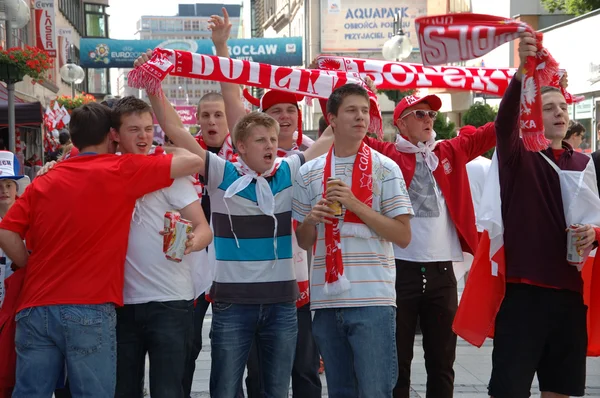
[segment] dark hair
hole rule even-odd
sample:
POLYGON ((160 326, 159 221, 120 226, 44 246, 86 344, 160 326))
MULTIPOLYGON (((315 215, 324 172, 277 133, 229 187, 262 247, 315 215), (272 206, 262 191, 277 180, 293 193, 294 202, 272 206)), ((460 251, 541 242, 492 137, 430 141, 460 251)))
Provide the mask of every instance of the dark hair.
POLYGON ((68 132, 64 131, 59 134, 59 141, 60 145, 64 145, 68 143, 70 140, 70 136, 68 132))
POLYGON ((205 102, 224 102, 224 99, 221 93, 215 92, 211 92, 204 94, 200 99, 197 106, 197 111, 199 115, 200 112, 200 108, 202 103, 205 102))
POLYGON ((93 102, 76 108, 73 110, 69 124, 69 133, 74 146, 80 150, 86 147, 91 146, 100 145, 106 138, 110 132, 111 124, 111 110, 107 106, 93 102))
POLYGON ((136 98, 133 96, 126 96, 119 100, 114 105, 112 109, 112 127, 118 131, 120 129, 122 122, 122 117, 127 116, 131 114, 138 114, 148 113, 152 116, 152 109, 149 104, 140 99, 136 98))
POLYGON ((328 114, 330 113, 337 116, 338 111, 344 99, 349 96, 354 95, 361 96, 369 102, 369 96, 367 90, 358 84, 350 83, 337 88, 331 94, 327 102, 326 110, 328 114))
POLYGON ((542 95, 551 92, 557 92, 561 94, 562 94, 561 90, 558 88, 550 86, 542 86, 540 90, 541 94, 542 95))
POLYGON ((326 120, 324 116, 321 116, 319 120, 318 132, 318 136, 320 137, 328 126, 329 125, 326 120))
POLYGON ((581 135, 585 134, 586 130, 584 126, 580 123, 576 121, 571 120, 566 134, 564 140, 571 138, 574 135, 581 135))
POLYGON ((119 100, 118 98, 110 98, 102 101, 101 104, 108 106, 111 109, 113 109, 115 105, 119 100))

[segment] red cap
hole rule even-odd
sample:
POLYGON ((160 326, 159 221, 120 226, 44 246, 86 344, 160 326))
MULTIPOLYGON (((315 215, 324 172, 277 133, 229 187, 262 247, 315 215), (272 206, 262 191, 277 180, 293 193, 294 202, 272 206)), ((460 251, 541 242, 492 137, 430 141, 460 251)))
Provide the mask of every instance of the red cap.
POLYGON ((281 104, 287 104, 287 103, 295 105, 298 109, 298 123, 297 128, 298 136, 296 142, 298 146, 302 146, 302 114, 298 104, 304 97, 293 93, 277 90, 269 90, 259 100, 251 95, 245 87, 243 93, 244 97, 252 104, 259 107, 260 111, 264 112, 274 105, 281 104))
POLYGON ((430 95, 423 97, 418 97, 410 95, 403 98, 399 103, 394 110, 393 116, 394 124, 406 109, 422 102, 425 102, 429 104, 432 110, 437 111, 441 108, 442 104, 441 100, 438 96, 434 95, 430 95))

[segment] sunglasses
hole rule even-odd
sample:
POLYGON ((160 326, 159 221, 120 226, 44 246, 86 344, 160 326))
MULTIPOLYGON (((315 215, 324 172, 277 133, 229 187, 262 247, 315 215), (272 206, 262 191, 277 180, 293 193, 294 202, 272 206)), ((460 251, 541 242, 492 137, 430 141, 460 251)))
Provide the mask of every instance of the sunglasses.
POLYGON ((402 117, 402 119, 412 114, 414 114, 416 119, 420 120, 424 119, 426 115, 430 117, 433 120, 435 120, 437 116, 437 112, 436 111, 428 110, 430 111, 424 110, 414 110, 409 112, 402 117))

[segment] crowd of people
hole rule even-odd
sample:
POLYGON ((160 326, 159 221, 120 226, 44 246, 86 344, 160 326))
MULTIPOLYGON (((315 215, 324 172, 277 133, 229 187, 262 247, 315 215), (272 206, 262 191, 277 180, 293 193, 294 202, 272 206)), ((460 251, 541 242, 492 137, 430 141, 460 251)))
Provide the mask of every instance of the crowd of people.
MULTIPOLYGON (((247 367, 246 392, 249 398, 284 398, 292 387, 294 398, 321 398, 320 357, 324 362, 329 397, 409 398, 414 340, 418 322, 423 338, 428 398, 451 398, 454 393, 454 366, 457 338, 453 328, 458 302, 454 263, 463 261, 465 252, 476 256, 480 239, 474 208, 481 193, 472 194, 468 174, 469 163, 496 146, 506 262, 506 291, 496 318, 489 395, 498 398, 528 397, 536 371, 543 398, 584 395, 588 336, 581 273, 567 262, 567 229, 559 171, 583 172, 592 159, 573 150, 582 132, 579 124, 570 125, 565 99, 558 88, 542 88, 544 129, 551 146, 540 153, 526 151, 519 137, 519 104, 522 65, 502 99, 496 121, 477 128, 465 126, 455 138, 437 142, 432 125, 443 102, 435 95, 404 97, 392 114, 398 133, 395 143, 368 137, 370 97, 363 85, 347 84, 335 89, 327 101, 325 123, 316 142, 303 135, 297 96, 273 89, 260 98, 260 110, 246 113, 237 84, 221 82, 221 94, 209 93, 199 101, 197 115, 202 134, 192 137, 171 105, 158 94, 149 94, 150 105, 133 97, 83 105, 72 112, 69 128, 73 149, 65 147, 58 162, 49 163, 29 186, 11 152, 0 151, 0 279, 3 283, 0 298, 0 397, 143 397, 147 356, 151 398, 190 398, 196 359, 203 347, 202 330, 205 314, 212 304, 210 394, 217 398, 243 398, 243 375, 247 367), (182 262, 174 263, 163 255, 163 218, 167 211, 177 211, 192 224, 182 262), (153 147, 153 114, 168 138, 168 146, 153 147)), ((211 17, 212 38, 218 56, 229 57, 227 43, 231 27, 226 15, 211 17)), ((597 246, 600 229, 590 223, 574 228, 580 252, 597 246)), ((520 62, 536 54, 536 37, 523 32, 519 46, 520 62)), ((148 62, 150 54, 143 54, 133 66, 148 62)))

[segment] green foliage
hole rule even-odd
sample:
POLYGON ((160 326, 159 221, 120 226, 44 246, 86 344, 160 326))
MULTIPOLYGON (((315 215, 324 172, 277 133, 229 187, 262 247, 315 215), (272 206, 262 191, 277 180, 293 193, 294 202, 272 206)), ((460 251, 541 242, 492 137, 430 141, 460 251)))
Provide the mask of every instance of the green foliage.
POLYGON ((436 140, 447 139, 452 138, 456 136, 456 127, 455 123, 448 121, 446 115, 439 113, 435 121, 434 120, 433 128, 436 133, 436 140))
POLYGON ((490 105, 482 103, 474 103, 463 115, 463 125, 471 125, 475 127, 480 127, 484 125, 489 122, 494 121, 496 117, 496 111, 490 105))
MULTIPOLYGON (((487 123, 495 120, 497 114, 497 110, 487 104, 481 103, 475 103, 464 113, 463 118, 463 125, 471 125, 475 127, 481 127, 487 123)), ((486 152, 483 156, 491 158, 495 149, 491 149, 490 151, 486 152)))
POLYGON ((565 12, 568 14, 581 15, 594 10, 600 8, 600 0, 541 0, 542 5, 550 12, 560 11, 565 12))

